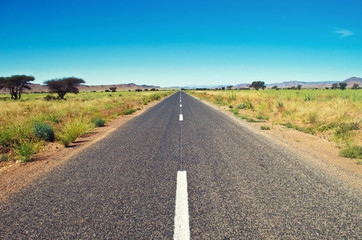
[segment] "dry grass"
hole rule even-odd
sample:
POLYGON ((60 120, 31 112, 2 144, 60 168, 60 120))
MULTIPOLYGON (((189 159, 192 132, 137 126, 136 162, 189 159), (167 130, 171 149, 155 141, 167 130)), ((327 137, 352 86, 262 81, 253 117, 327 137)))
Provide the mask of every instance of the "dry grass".
POLYGON ((274 125, 283 125, 297 130, 327 138, 331 141, 335 142, 338 147, 344 149, 355 148, 362 145, 362 135, 361 131, 362 123, 362 90, 324 90, 263 90, 257 91, 253 90, 241 91, 195 91, 190 93, 199 98, 213 102, 220 105, 228 106, 235 115, 250 121, 263 121, 271 123, 274 125))
POLYGON ((97 126, 97 122, 101 119, 106 122, 120 115, 124 115, 131 114, 135 111, 139 110, 141 105, 145 105, 152 101, 160 99, 171 94, 173 92, 165 92, 140 92, 90 93, 70 94, 66 96, 68 100, 55 100, 47 101, 43 98, 48 94, 25 94, 21 101, 8 100, 6 95, 0 95, 0 161, 9 161, 14 160, 27 161, 31 160, 31 155, 39 151, 47 142, 35 136, 34 131, 35 124, 49 124, 54 131, 55 140, 67 146, 74 141, 77 137, 81 136, 90 131, 97 126))

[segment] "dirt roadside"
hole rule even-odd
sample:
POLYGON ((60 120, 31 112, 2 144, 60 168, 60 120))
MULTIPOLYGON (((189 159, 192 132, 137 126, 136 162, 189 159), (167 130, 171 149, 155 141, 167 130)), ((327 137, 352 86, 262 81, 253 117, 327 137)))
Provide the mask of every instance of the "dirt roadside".
POLYGON ((313 164, 320 169, 326 172, 330 175, 348 184, 352 187, 362 192, 362 165, 358 165, 355 159, 346 158, 339 156, 339 148, 333 143, 321 137, 305 133, 279 125, 272 125, 272 123, 264 122, 248 122, 235 116, 230 112, 226 106, 220 106, 204 100, 200 100, 215 109, 222 111, 239 124, 258 134, 262 135, 275 142, 313 164), (261 125, 270 127, 270 130, 260 130, 261 125))
POLYGON ((45 147, 43 148, 41 152, 33 156, 33 161, 25 163, 14 163, 10 164, 5 167, 0 168, 0 203, 6 199, 10 194, 19 190, 26 185, 59 165, 67 161, 70 157, 88 147, 94 143, 102 139, 128 121, 140 115, 162 101, 155 101, 146 105, 142 105, 140 110, 137 111, 131 115, 122 115, 109 122, 104 127, 96 128, 91 132, 77 139, 76 142, 66 147, 58 143, 50 143, 45 147))

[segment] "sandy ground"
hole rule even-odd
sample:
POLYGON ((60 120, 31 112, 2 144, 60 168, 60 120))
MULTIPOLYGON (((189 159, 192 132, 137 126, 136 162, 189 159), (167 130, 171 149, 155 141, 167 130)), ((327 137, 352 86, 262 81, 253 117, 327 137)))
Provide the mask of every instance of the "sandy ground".
POLYGON ((88 147, 94 143, 102 139, 119 127, 128 121, 138 116, 161 101, 155 101, 141 107, 142 109, 137 111, 131 115, 123 115, 116 118, 109 122, 106 126, 94 129, 93 131, 77 139, 76 142, 66 147, 58 143, 50 143, 38 154, 34 155, 31 162, 23 163, 10 163, 0 169, 0 203, 12 193, 17 191, 35 179, 59 165, 67 161, 70 157, 88 147))

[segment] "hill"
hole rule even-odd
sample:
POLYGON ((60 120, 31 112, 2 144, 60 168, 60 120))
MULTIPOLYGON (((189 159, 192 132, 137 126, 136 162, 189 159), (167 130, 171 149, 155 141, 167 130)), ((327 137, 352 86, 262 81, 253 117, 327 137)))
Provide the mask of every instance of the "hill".
MULTIPOLYGON (((325 81, 313 82, 293 81, 285 81, 287 82, 274 83, 270 84, 266 84, 267 88, 273 88, 271 87, 276 86, 279 88, 287 88, 296 87, 301 84, 302 88, 320 88, 331 87, 333 83, 338 83, 341 81, 325 81)), ((355 77, 351 77, 341 82, 345 82, 348 84, 347 87, 350 88, 356 83, 362 86, 362 78, 355 77)), ((242 84, 238 84, 233 87, 234 89, 243 88, 247 88, 252 84, 244 83, 240 83, 242 84)))

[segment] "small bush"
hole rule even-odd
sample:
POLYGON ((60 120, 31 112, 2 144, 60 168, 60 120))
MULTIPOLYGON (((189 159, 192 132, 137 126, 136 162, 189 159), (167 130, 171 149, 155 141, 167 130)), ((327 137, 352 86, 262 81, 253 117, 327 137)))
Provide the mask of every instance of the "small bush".
POLYGON ((229 108, 232 109, 233 107, 233 105, 229 105, 229 108))
POLYGON ((55 97, 51 95, 48 95, 43 98, 47 101, 56 100, 56 97, 55 97))
POLYGON ((11 142, 11 132, 8 130, 4 128, 2 130, 1 128, 0 135, 0 145, 4 146, 8 146, 11 142))
POLYGON ((247 122, 255 122, 257 121, 251 118, 247 118, 247 120, 246 118, 247 122))
POLYGON ((253 110, 253 106, 250 99, 249 98, 248 96, 246 99, 243 99, 243 104, 244 104, 246 109, 248 109, 253 110))
POLYGON ((344 157, 358 159, 362 159, 362 146, 353 146, 344 149, 340 151, 340 155, 344 157))
POLYGON ((83 119, 79 119, 78 121, 74 121, 65 126, 63 133, 59 138, 60 142, 66 147, 71 143, 72 143, 79 137, 88 132, 91 128, 90 124, 81 120, 83 119))
POLYGON ((97 127, 101 127, 105 126, 106 122, 107 121, 102 118, 97 118, 92 121, 96 128, 97 127))
POLYGON ((5 162, 9 161, 9 156, 6 154, 1 154, 0 161, 1 162, 5 162))
POLYGON ((22 142, 17 148, 17 152, 21 159, 19 160, 22 162, 26 162, 30 161, 31 154, 32 155, 36 153, 36 150, 33 143, 29 142, 22 142))
POLYGON ((238 109, 245 109, 246 107, 247 106, 243 104, 239 104, 235 107, 238 109))
POLYGON ((42 123, 36 123, 33 128, 33 132, 34 136, 35 136, 43 140, 51 142, 54 141, 54 131, 52 127, 48 124, 42 123))
POLYGON ((261 126, 261 130, 270 130, 270 127, 266 126, 261 126))

